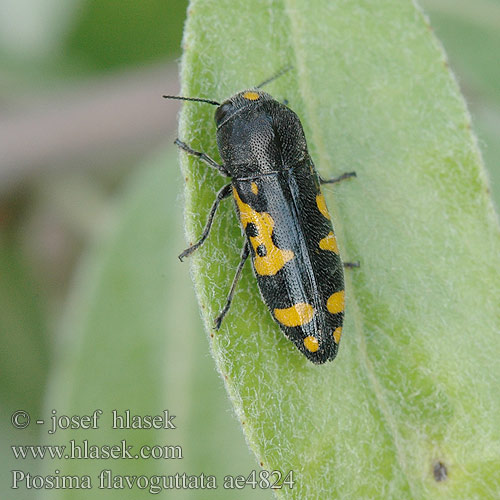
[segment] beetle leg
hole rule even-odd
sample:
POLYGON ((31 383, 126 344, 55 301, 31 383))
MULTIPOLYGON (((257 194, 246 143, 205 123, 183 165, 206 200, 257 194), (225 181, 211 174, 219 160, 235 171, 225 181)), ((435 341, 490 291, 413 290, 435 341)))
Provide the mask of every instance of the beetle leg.
POLYGON ((245 263, 249 255, 250 251, 248 242, 245 242, 241 255, 241 259, 239 264, 231 286, 225 305, 215 320, 214 329, 217 330, 220 328, 222 321, 229 309, 233 298, 237 283, 241 275, 242 270, 245 263))
POLYGON ((345 268, 359 268, 360 266, 360 261, 356 261, 354 262, 343 262, 344 269, 345 268))
POLYGON ((319 177, 321 185, 322 184, 327 184, 336 183, 348 178, 355 177, 357 176, 355 172, 347 172, 335 178, 327 179, 322 178, 321 175, 319 177))
POLYGON ((207 238, 211 228, 216 211, 221 201, 226 198, 231 194, 231 190, 232 184, 227 184, 218 192, 215 200, 212 206, 204 229, 202 234, 200 238, 197 242, 186 249, 178 256, 181 261, 192 253, 203 244, 206 239, 207 238))
POLYGON ((188 153, 198 158, 205 163, 213 168, 217 169, 223 176, 230 177, 229 173, 223 164, 222 166, 216 162, 210 157, 206 153, 196 151, 191 148, 186 144, 177 138, 173 143, 188 153))

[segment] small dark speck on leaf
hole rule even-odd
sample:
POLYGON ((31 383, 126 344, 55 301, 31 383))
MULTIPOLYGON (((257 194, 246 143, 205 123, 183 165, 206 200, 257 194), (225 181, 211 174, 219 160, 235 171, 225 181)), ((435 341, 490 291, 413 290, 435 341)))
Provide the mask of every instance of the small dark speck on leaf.
POLYGON ((446 480, 448 476, 447 469, 444 463, 443 463, 439 461, 434 463, 433 469, 433 473, 434 479, 438 482, 440 482, 446 480))

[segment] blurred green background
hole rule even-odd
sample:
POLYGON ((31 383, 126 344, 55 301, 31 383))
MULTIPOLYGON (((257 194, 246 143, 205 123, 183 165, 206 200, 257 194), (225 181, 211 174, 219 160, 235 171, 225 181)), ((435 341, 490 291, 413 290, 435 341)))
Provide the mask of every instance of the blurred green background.
MULTIPOLYGON (((80 490, 38 491, 21 486, 18 490, 10 490, 13 469, 37 474, 91 474, 94 480, 100 469, 112 469, 115 474, 214 474, 220 487, 215 492, 195 490, 177 491, 174 498, 234 496, 234 491, 221 489, 224 475, 248 474, 258 466, 248 450, 211 359, 192 290, 188 266, 175 258, 185 245, 182 226, 182 182, 172 141, 176 135, 177 103, 161 100, 162 93, 178 93, 177 67, 187 0, 45 0, 0 0, 0 431, 2 492, 10 491, 10 498, 87 498, 115 496, 137 498, 138 490, 80 490), (67 444, 70 439, 102 444, 166 444, 182 446, 183 460, 92 461, 24 460, 13 458, 11 444, 67 444), (175 416, 176 430, 110 430, 109 412, 112 408, 137 414, 159 414, 167 407, 175 416), (49 437, 46 426, 34 425, 36 418, 50 419, 52 409, 67 415, 92 414, 97 407, 104 410, 99 430, 63 431, 49 437), (25 431, 12 428, 9 416, 19 408, 31 413, 32 423, 25 431)), ((445 49, 467 101, 489 174, 495 205, 500 206, 500 0, 427 0, 420 1, 445 49)), ((242 498, 271 498, 270 492, 247 489, 237 493, 242 498)))

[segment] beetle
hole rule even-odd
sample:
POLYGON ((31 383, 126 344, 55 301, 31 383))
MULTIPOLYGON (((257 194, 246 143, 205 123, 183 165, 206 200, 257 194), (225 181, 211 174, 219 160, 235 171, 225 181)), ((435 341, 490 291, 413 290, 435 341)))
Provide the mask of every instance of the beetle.
MULTIPOLYGON (((215 105, 216 139, 222 163, 218 163, 203 152, 196 151, 177 138, 175 144, 187 153, 196 157, 232 181, 218 191, 200 239, 179 255, 181 261, 202 245, 208 236, 220 202, 232 195, 243 233, 246 237, 241 256, 225 305, 215 320, 215 329, 219 329, 223 319, 230 307, 236 287, 246 260, 250 257, 261 295, 272 316, 286 336, 312 363, 321 364, 335 358, 342 332, 345 302, 343 263, 340 256, 331 219, 320 186, 356 176, 355 172, 346 173, 336 178, 327 180, 318 175, 308 150, 305 136, 299 117, 287 106, 259 88, 274 77, 253 88, 239 92, 221 103, 209 99, 177 96, 163 96, 168 98, 209 103, 215 105)), ((346 267, 354 267, 360 264, 345 263, 346 267)))

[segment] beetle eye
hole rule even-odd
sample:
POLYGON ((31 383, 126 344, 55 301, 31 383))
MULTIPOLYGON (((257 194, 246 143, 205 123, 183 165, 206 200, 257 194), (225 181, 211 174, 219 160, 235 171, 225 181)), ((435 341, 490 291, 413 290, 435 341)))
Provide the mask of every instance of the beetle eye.
POLYGON ((234 108, 233 104, 231 102, 227 102, 222 104, 222 105, 218 107, 215 113, 215 120, 217 125, 219 125, 234 108))

